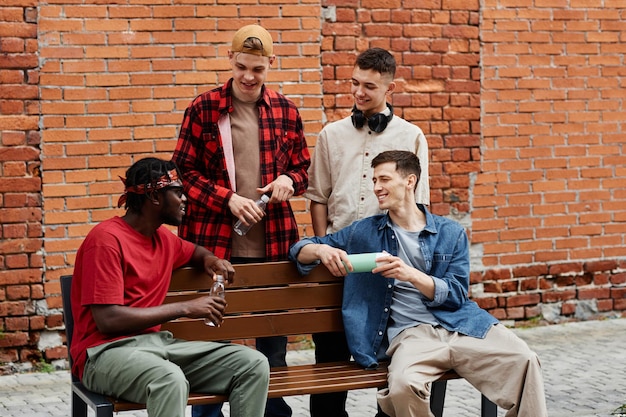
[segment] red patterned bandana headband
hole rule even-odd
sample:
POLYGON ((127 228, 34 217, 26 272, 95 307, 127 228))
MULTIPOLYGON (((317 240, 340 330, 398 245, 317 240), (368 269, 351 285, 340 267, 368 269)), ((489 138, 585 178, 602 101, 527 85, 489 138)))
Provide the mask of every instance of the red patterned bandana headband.
POLYGON ((178 174, 176 169, 172 169, 159 178, 147 184, 142 184, 130 186, 126 186, 126 179, 120 176, 120 179, 126 187, 124 193, 120 197, 118 201, 118 208, 125 204, 127 199, 127 193, 144 194, 164 188, 179 180, 178 174))

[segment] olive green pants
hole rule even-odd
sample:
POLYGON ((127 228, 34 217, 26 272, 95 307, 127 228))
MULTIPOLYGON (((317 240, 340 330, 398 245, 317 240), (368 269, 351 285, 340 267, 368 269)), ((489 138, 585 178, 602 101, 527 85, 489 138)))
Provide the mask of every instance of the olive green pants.
POLYGON ((149 417, 184 417, 189 391, 229 395, 231 417, 263 417, 268 392, 269 368, 266 356, 252 349, 241 345, 212 342, 188 341, 173 338, 170 332, 158 332, 119 340, 88 349, 88 357, 82 381, 85 386, 92 391, 134 402, 145 403, 149 417))

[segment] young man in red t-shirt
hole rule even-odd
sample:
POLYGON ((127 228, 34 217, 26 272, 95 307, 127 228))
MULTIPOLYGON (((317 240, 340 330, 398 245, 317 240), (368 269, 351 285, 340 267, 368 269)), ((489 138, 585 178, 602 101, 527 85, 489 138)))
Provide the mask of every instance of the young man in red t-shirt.
POLYGON ((94 227, 78 250, 73 278, 71 298, 75 324, 71 352, 73 363, 72 371, 89 390, 146 405, 149 416, 184 417, 189 390, 229 395, 232 416, 263 417, 268 390, 269 368, 267 360, 261 353, 240 345, 212 342, 186 341, 173 338, 170 332, 160 332, 161 323, 182 317, 204 318, 220 323, 227 303, 221 298, 208 295, 177 303, 163 304, 169 286, 172 270, 189 263, 202 268, 212 277, 217 271, 232 281, 234 269, 228 261, 218 258, 205 248, 179 238, 162 225, 179 225, 185 212, 185 196, 175 163, 148 157, 135 163, 127 172, 125 191, 117 205, 126 204, 127 211, 124 216, 110 219, 94 227))

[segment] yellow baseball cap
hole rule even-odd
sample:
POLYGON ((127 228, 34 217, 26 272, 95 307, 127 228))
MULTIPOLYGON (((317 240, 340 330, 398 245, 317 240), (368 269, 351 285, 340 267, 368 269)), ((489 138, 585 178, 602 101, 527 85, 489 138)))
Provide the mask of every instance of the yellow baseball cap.
POLYGON ((231 52, 240 52, 269 57, 273 56, 273 41, 271 36, 268 31, 259 25, 254 24, 241 27, 235 34, 232 41, 231 52), (261 42, 263 47, 262 51, 245 48, 244 44, 247 38, 258 38, 261 42))

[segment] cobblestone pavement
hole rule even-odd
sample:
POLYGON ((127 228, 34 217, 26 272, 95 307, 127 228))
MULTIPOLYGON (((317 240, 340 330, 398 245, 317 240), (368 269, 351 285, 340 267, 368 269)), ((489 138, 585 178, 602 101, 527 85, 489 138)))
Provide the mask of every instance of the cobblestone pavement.
MULTIPOLYGON (((539 355, 542 363, 545 380, 549 417, 626 417, 615 412, 618 408, 626 403, 626 318, 597 321, 591 321, 515 330, 539 355)), ((70 379, 67 370, 50 373, 35 373, 0 376, 0 417, 66 417, 70 415, 70 379)), ((479 417, 480 394, 464 380, 449 381, 444 417, 479 417)), ((375 389, 350 391, 347 407, 351 417, 373 417, 376 409, 375 389)), ((295 396, 286 399, 294 411, 294 417, 308 417, 308 396, 295 396)), ((289 352, 288 363, 304 363, 313 361, 313 351, 289 352)), ((147 417, 146 412, 120 412, 119 417, 147 417)), ((504 417, 504 410, 499 410, 498 417, 504 417)), ((223 409, 228 416, 228 405, 223 409)))

